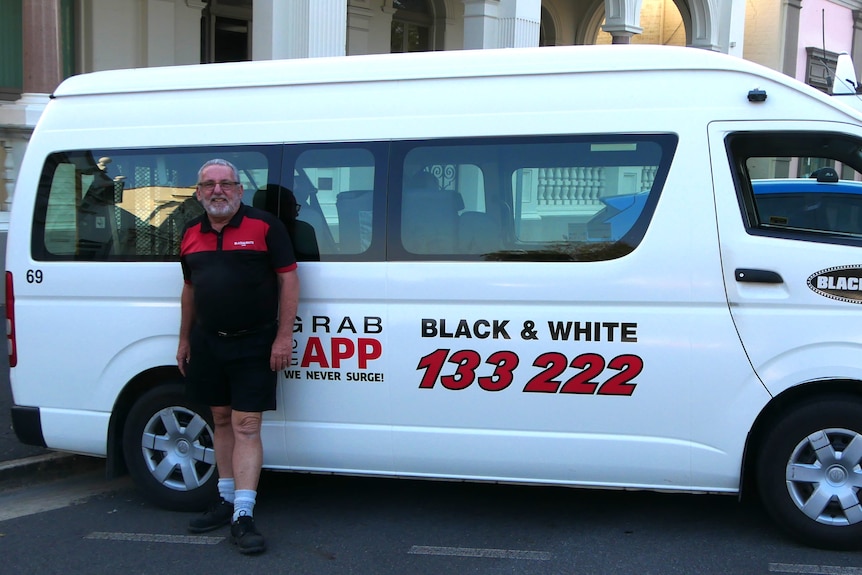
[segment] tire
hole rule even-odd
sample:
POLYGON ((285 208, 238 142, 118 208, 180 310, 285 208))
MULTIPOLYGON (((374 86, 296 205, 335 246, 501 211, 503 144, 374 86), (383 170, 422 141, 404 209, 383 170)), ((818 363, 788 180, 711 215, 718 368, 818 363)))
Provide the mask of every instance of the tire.
POLYGON ((203 509, 217 499, 217 477, 213 441, 212 411, 187 399, 182 384, 169 384, 152 389, 140 397, 130 410, 123 433, 124 457, 131 476, 145 497, 158 506, 174 510, 189 511, 203 509))
POLYGON ((862 400, 851 395, 835 395, 810 401, 789 412, 771 430, 761 445, 756 469, 758 488, 763 505, 770 516, 794 538, 807 545, 821 548, 846 550, 862 548, 862 421, 862 400))

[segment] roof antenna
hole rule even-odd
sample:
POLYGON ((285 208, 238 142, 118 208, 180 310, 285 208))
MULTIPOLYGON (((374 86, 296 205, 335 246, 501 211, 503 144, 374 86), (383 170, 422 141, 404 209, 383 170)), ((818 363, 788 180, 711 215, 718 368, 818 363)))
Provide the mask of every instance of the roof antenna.
POLYGON ((827 86, 831 92, 834 87, 834 77, 830 77, 830 69, 826 59, 825 25, 825 9, 821 9, 821 24, 822 46, 822 51, 820 55, 820 59, 824 67, 827 86))

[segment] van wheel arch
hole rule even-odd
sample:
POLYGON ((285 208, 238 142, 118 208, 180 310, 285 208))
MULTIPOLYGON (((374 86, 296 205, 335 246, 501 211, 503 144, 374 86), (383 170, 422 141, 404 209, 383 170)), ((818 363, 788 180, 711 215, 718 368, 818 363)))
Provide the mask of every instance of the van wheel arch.
POLYGON ((144 393, 157 386, 182 381, 182 377, 178 369, 174 366, 162 366, 145 371, 137 375, 126 384, 115 400, 109 423, 106 450, 107 455, 106 472, 108 480, 128 474, 123 448, 123 431, 129 412, 134 404, 144 393))
POLYGON ((793 537, 807 545, 833 549, 854 549, 862 546, 862 521, 859 484, 862 479, 855 471, 857 462, 846 463, 841 458, 851 441, 862 442, 862 382, 837 381, 800 386, 774 399, 761 414, 751 432, 746 449, 743 471, 743 488, 747 498, 757 492, 759 501, 769 515, 793 537), (857 501, 857 508, 844 513, 840 505, 826 503, 839 499, 857 501), (826 449, 818 454, 814 453, 811 443, 824 443, 826 449), (792 468, 807 474, 788 478, 788 470, 792 468), (821 506, 816 499, 824 493, 825 499, 821 506), (816 504, 817 510, 813 512, 807 504, 816 504))
POLYGON ((763 407, 749 431, 744 450, 740 476, 740 499, 744 501, 756 500, 757 484, 754 469, 765 436, 785 414, 803 404, 826 395, 846 395, 862 399, 862 381, 848 380, 825 380, 816 382, 804 383, 788 389, 777 395, 763 407))

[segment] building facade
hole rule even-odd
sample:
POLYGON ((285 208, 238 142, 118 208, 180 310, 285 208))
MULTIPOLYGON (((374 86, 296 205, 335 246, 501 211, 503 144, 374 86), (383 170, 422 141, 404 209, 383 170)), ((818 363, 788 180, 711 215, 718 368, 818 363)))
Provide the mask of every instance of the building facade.
POLYGON ((862 0, 0 0, 0 164, 3 168, 0 189, 0 238, 6 226, 19 164, 32 131, 52 91, 66 76, 109 69, 195 64, 225 61, 306 58, 409 51, 450 50, 611 43, 671 44, 718 51, 755 61, 828 91, 830 67, 841 52, 849 52, 862 63, 862 0))

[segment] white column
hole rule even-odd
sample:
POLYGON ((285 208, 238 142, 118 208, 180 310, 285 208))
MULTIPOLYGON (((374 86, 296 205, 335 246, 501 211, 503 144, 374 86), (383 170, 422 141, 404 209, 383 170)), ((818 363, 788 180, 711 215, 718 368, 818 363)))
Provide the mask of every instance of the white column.
POLYGON ((391 36, 393 16, 396 11, 392 4, 392 0, 381 0, 382 4, 380 8, 381 12, 373 20, 374 33, 370 33, 369 44, 369 53, 391 53, 391 36))
POLYGON ((252 29, 252 60, 269 60, 287 58, 289 52, 287 34, 276 33, 281 27, 283 22, 287 21, 287 8, 286 3, 276 0, 255 0, 253 4, 252 29))
POLYGON ((746 2, 734 2, 731 0, 717 0, 717 5, 716 9, 720 12, 720 47, 721 51, 737 57, 743 57, 743 51, 745 20, 746 2))
POLYGON ((15 182, 15 174, 17 173, 13 156, 13 149, 11 142, 1 141, 4 152, 3 179, 4 184, 5 198, 2 207, 2 211, 6 212, 10 211, 11 207, 15 182))
POLYGON ((464 4, 464 49, 479 49, 494 48, 499 45, 499 0, 462 0, 464 4))
POLYGON ((373 15, 371 0, 349 0, 347 10, 347 33, 346 37, 347 41, 346 51, 347 55, 353 55, 366 54, 370 53, 370 27, 373 15))
POLYGON ((499 47, 538 47, 540 36, 541 0, 501 0, 500 5, 499 32, 499 47))
POLYGON ((196 64, 201 63, 201 24, 202 10, 207 6, 203 0, 177 0, 174 29, 175 65, 196 64))
POLYGON ((626 44, 630 43, 631 36, 635 34, 640 34, 644 31, 640 25, 640 15, 642 0, 605 0, 605 8, 606 14, 605 23, 602 27, 603 31, 611 34, 613 38, 612 43, 617 44, 626 44))
POLYGON ((253 7, 253 38, 252 53, 255 60, 336 56, 346 55, 347 0, 255 0, 253 7))
POLYGON ((175 6, 173 0, 147 0, 143 6, 145 20, 144 24, 145 44, 144 48, 145 56, 145 65, 149 67, 175 65, 175 6))

